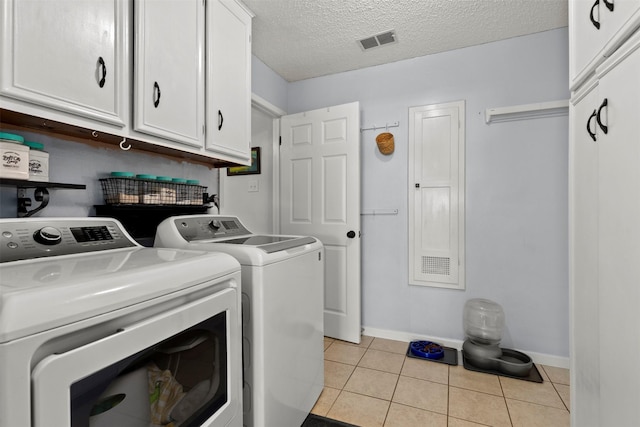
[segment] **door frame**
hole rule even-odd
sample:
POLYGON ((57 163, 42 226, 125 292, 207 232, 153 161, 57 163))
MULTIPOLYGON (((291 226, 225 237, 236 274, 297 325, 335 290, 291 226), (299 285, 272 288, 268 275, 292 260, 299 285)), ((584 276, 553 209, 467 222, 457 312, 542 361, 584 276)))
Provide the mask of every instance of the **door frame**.
MULTIPOLYGON (((279 221, 279 200, 280 196, 279 185, 280 161, 279 156, 280 126, 280 118, 288 113, 258 95, 252 92, 251 99, 251 107, 256 109, 264 113, 272 118, 272 126, 271 130, 272 134, 273 156, 272 160, 273 164, 271 180, 272 178, 273 197, 271 202, 272 206, 272 234, 278 234, 280 230, 279 221)), ((224 180, 226 179, 220 169, 218 171, 218 191, 220 195, 220 211, 222 210, 225 198, 224 189, 224 180)))

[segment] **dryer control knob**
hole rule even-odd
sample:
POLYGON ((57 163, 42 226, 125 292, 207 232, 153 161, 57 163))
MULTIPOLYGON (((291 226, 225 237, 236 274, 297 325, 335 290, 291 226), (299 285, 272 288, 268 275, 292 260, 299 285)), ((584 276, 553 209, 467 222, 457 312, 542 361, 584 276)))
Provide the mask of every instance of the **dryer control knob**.
POLYGON ((215 231, 217 231, 221 226, 221 225, 220 221, 216 220, 213 220, 209 222, 208 226, 215 231))
POLYGON ((53 227, 47 226, 35 232, 33 237, 35 241, 44 245, 54 245, 59 244, 62 240, 62 236, 61 232, 57 229, 53 227))

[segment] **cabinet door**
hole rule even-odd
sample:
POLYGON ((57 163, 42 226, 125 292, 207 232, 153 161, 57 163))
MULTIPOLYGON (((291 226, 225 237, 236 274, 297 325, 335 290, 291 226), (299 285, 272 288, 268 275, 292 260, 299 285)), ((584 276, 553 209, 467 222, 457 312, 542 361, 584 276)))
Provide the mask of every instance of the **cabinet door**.
POLYGON ((135 79, 134 112, 134 126, 135 130, 170 140, 202 148, 204 137, 204 17, 204 2, 197 0, 136 0, 135 5, 135 54, 134 73, 135 79))
POLYGON ((637 423, 640 418, 640 367, 638 360, 640 348, 640 236, 640 33, 636 33, 632 40, 623 46, 599 72, 600 76, 599 96, 600 105, 607 101, 600 111, 602 124, 607 127, 607 133, 598 141, 600 166, 599 181, 599 269, 600 337, 595 344, 600 350, 601 412, 603 416, 602 425, 622 426, 637 423))
POLYGON ((5 0, 0 7, 1 19, 3 27, 1 45, 2 71, 0 79, 0 92, 5 96, 124 127, 122 87, 129 65, 125 43, 128 11, 126 2, 115 0, 33 0, 29 1, 5 0))
POLYGON ((570 274, 572 339, 571 348, 571 381, 572 387, 571 406, 572 426, 599 426, 600 355, 598 351, 594 351, 594 343, 599 335, 598 265, 598 138, 602 136, 599 130, 594 113, 598 105, 597 81, 593 81, 571 103, 570 173, 570 274))
POLYGON ((207 15, 209 25, 207 39, 208 65, 207 76, 207 126, 206 149, 221 154, 237 162, 250 164, 251 72, 251 14, 234 0, 214 0, 207 3, 208 8, 207 15))
POLYGON ((640 25, 640 0, 573 0, 569 2, 570 12, 570 36, 571 40, 570 71, 572 89, 574 89, 608 56, 640 25))

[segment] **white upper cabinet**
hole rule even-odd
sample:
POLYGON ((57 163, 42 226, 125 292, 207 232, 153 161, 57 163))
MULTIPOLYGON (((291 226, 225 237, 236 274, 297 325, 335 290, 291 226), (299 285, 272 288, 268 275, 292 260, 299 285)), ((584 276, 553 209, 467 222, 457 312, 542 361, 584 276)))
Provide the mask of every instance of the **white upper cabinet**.
POLYGON ((136 0, 134 12, 135 19, 134 104, 134 129, 137 131, 202 148, 204 139, 205 95, 204 68, 205 18, 205 6, 201 0, 168 0, 162 1, 136 0))
POLYGON ((640 0, 574 0, 569 3, 569 17, 570 39, 572 47, 570 51, 570 63, 571 89, 575 90, 586 78, 594 72, 596 67, 603 62, 605 58, 609 56, 629 37, 640 24, 640 0))
POLYGON ((0 22, 2 23, 0 93, 4 96, 122 127, 125 123, 121 93, 128 66, 128 59, 123 48, 126 29, 125 13, 128 3, 118 0, 29 0, 3 0, 0 6, 0 22))
POLYGON ((251 72, 251 24, 252 14, 235 0, 209 0, 207 4, 207 17, 208 21, 207 44, 207 124, 206 149, 223 154, 236 162, 250 164, 251 72))

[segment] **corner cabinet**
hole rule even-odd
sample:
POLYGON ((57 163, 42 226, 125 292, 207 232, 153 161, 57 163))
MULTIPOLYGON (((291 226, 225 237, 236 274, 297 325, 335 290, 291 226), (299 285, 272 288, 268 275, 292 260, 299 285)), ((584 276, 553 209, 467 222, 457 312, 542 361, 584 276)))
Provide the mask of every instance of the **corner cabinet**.
MULTIPOLYGON (((596 68, 589 71, 594 76, 581 84, 572 96, 570 146, 570 256, 571 346, 571 412, 572 426, 636 425, 640 417, 640 367, 637 360, 640 353, 640 261, 640 92, 640 30, 629 37, 596 68), (611 349, 620 348, 624 349, 613 353, 611 349)), ((582 41, 574 37, 571 44, 572 51, 578 48, 582 41)))
POLYGON ((1 40, 1 56, 0 95, 31 103, 121 127, 125 127, 125 116, 121 94, 128 65, 125 48, 127 3, 119 0, 30 0, 5 0, 0 4, 1 40))
POLYGON ((207 36, 207 123, 206 150, 223 154, 239 163, 250 165, 251 132, 250 127, 251 113, 251 21, 253 16, 244 6, 233 0, 208 0, 207 5, 207 21, 209 25, 207 36))
POLYGON ((135 28, 134 37, 135 42, 134 77, 134 130, 197 147, 204 146, 205 89, 204 72, 205 8, 203 0, 179 0, 159 1, 139 0, 134 3, 135 28))
POLYGON ((569 5, 570 42, 572 46, 570 50, 570 83, 572 91, 585 81, 597 66, 613 53, 640 25, 640 0, 570 0, 569 5))

